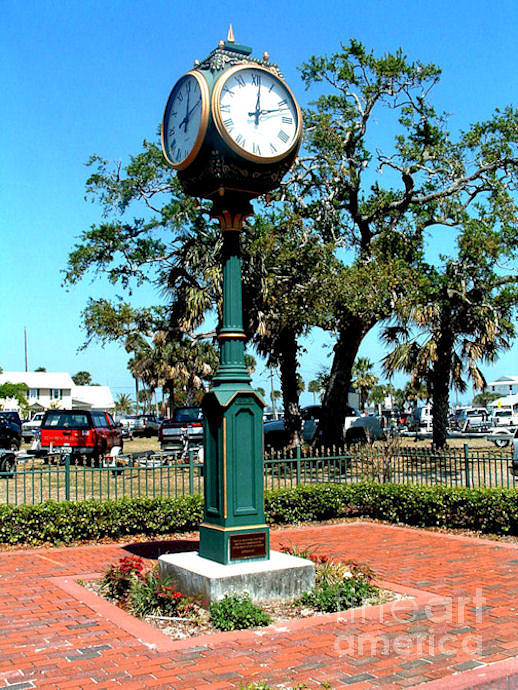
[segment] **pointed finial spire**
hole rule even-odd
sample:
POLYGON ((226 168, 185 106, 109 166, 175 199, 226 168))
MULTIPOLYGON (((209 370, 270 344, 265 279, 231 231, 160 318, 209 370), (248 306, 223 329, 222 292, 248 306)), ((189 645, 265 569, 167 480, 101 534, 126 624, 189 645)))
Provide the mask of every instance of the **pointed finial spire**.
POLYGON ((229 27, 227 39, 227 42, 235 43, 235 39, 232 24, 230 24, 229 27))

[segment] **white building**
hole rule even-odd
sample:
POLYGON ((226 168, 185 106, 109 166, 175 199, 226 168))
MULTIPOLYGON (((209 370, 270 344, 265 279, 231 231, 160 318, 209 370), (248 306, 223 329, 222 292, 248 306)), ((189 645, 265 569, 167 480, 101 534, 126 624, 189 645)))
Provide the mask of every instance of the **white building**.
POLYGON ((72 389, 72 408, 83 409, 92 409, 113 410, 115 406, 113 398, 109 387, 97 385, 96 386, 88 385, 78 386, 74 385, 72 389))
MULTIPOLYGON (((69 373, 57 372, 16 372, 4 371, 0 376, 0 385, 7 383, 24 383, 28 386, 27 398, 28 406, 32 412, 41 411, 51 408, 64 409, 85 408, 110 410, 114 408, 114 401, 108 386, 75 386, 69 373)), ((11 399, 7 399, 0 402, 4 409, 20 411, 18 401, 11 399)))
POLYGON ((487 384, 487 390, 504 396, 515 394, 518 394, 518 376, 503 376, 496 380, 487 384))

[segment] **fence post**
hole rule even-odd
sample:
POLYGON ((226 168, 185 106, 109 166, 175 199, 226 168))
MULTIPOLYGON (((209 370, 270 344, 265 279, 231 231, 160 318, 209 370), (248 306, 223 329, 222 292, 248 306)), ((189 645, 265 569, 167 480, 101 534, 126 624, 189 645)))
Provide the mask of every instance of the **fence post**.
POLYGON ((296 444, 296 482, 297 486, 300 485, 301 481, 301 448, 300 444, 296 444))
POLYGON ((65 458, 65 500, 68 501, 70 500, 70 458, 72 454, 68 453, 65 458))
POLYGON ((468 443, 464 443, 463 447, 464 455, 465 476, 466 486, 468 488, 470 488, 470 475, 469 458, 469 454, 468 443))
POLYGON ((191 496, 194 492, 194 452, 192 448, 189 448, 188 454, 189 468, 189 493, 191 496))

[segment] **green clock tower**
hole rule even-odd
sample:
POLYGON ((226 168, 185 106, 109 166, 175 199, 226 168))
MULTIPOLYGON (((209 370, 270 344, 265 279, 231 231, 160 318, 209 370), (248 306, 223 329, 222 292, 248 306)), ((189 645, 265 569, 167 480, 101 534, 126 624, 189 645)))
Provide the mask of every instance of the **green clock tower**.
POLYGON ((276 188, 296 157, 302 136, 302 120, 300 108, 278 68, 265 53, 262 59, 252 57, 250 48, 236 44, 231 28, 227 39, 177 81, 167 101, 162 124, 162 147, 167 161, 176 170, 184 191, 190 195, 213 200, 212 217, 219 220, 223 238, 223 295, 222 320, 218 335, 220 347, 220 363, 210 390, 203 399, 204 423, 205 502, 203 523, 200 528, 200 557, 224 565, 269 560, 269 531, 265 523, 263 485, 263 399, 251 388, 250 378, 244 362, 245 335, 243 329, 241 278, 240 237, 245 219, 254 213, 250 200, 276 188))

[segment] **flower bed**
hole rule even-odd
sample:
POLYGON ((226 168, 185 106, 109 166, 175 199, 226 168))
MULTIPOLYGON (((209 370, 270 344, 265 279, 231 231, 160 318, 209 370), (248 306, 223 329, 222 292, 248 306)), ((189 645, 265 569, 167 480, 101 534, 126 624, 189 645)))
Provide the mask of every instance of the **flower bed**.
POLYGON ((144 620, 174 639, 182 639, 213 632, 251 628, 369 605, 381 604, 401 597, 376 586, 374 573, 366 566, 358 563, 333 561, 324 554, 314 553, 309 549, 299 550, 287 545, 282 550, 297 556, 314 560, 316 568, 316 581, 313 589, 292 600, 263 602, 252 602, 247 594, 226 596, 223 600, 209 605, 199 597, 188 597, 179 592, 172 581, 160 577, 157 565, 146 569, 144 560, 133 556, 123 558, 108 568, 102 579, 88 581, 81 584, 131 614, 144 620))

